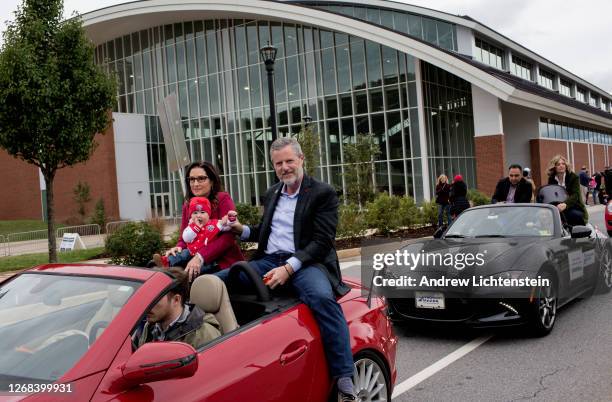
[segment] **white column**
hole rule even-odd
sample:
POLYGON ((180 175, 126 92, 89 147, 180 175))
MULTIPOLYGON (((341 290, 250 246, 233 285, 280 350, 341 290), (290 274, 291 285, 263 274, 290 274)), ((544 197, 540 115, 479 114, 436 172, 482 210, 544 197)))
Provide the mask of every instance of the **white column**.
POLYGON ((430 178, 428 159, 427 141, 424 108, 424 98, 422 90, 422 79, 421 64, 419 59, 415 58, 415 72, 417 95, 419 130, 420 142, 421 160, 423 183, 422 182, 423 188, 424 200, 428 201, 431 199, 430 178))

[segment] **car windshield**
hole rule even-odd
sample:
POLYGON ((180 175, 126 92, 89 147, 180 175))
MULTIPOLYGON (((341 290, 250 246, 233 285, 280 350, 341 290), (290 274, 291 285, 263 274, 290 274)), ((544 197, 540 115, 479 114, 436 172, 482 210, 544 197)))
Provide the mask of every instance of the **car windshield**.
POLYGON ((458 217, 456 221, 452 224, 445 236, 458 238, 463 237, 509 237, 532 236, 541 237, 554 235, 554 219, 552 211, 548 208, 535 206, 531 207, 522 207, 492 207, 467 210, 458 217))
POLYGON ((0 357, 0 391, 5 391, 9 384, 22 383, 50 383, 57 380, 83 356, 104 330, 139 286, 138 282, 113 279, 81 276, 69 276, 50 274, 26 273, 0 286, 0 357))

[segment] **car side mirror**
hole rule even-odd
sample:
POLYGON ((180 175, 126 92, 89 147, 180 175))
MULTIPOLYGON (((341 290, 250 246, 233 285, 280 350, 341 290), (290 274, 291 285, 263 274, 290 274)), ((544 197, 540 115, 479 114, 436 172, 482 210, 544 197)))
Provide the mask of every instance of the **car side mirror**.
POLYGON ((591 229, 585 226, 577 225, 579 226, 573 226, 571 230, 571 238, 585 238, 590 236, 592 231, 591 229))
POLYGON ((191 345, 180 342, 151 342, 143 345, 135 351, 121 368, 123 388, 128 389, 146 383, 165 380, 191 377, 196 373, 198 366, 197 352, 191 345))

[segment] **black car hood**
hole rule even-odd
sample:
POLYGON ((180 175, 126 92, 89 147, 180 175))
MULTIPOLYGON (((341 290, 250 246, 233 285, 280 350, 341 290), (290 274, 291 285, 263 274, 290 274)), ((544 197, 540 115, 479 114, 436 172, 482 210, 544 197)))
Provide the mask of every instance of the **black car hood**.
MULTIPOLYGON (((410 254, 441 254, 443 258, 443 263, 439 264, 439 259, 431 258, 428 264, 410 267, 409 271, 416 273, 427 273, 429 278, 443 275, 454 277, 465 277, 475 275, 481 275, 485 276, 509 270, 529 270, 533 267, 523 262, 530 248, 539 245, 546 241, 546 238, 527 237, 516 237, 512 238, 486 238, 438 239, 415 242, 401 249, 406 251, 410 254), (469 266, 465 264, 456 264, 457 258, 453 259, 454 265, 447 264, 450 260, 449 254, 456 258, 459 254, 479 256, 482 264, 473 264, 469 266)), ((406 268, 402 268, 403 273, 407 272, 406 268)), ((391 270, 397 272, 395 268, 391 270)))

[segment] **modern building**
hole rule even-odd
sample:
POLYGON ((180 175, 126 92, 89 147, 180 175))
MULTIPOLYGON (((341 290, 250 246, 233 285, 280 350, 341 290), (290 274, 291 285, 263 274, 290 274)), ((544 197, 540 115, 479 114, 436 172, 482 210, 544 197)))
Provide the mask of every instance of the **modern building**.
POLYGON ((147 215, 171 216, 180 213, 182 198, 178 174, 168 171, 165 150, 156 110, 157 103, 169 94, 177 93, 187 146, 192 158, 212 161, 221 170, 225 187, 237 202, 256 203, 275 177, 267 155, 271 138, 267 78, 258 50, 269 42, 278 48, 274 82, 279 136, 297 134, 308 114, 321 143, 319 176, 342 192, 343 188, 344 145, 353 142, 357 133, 373 133, 380 147, 374 182, 378 190, 415 197, 417 201, 431 198, 436 176, 461 173, 470 187, 490 193, 511 162, 531 167, 537 184, 543 183, 548 161, 556 153, 567 155, 576 166, 587 165, 592 172, 612 163, 612 95, 471 18, 395 2, 379 0, 348 1, 176 0, 149 0, 117 5, 82 15, 86 31, 96 46, 95 61, 118 77, 118 103, 114 111, 114 123, 105 140, 113 142, 99 175, 116 175, 107 184, 116 195, 117 214, 124 218, 141 218, 147 215))

